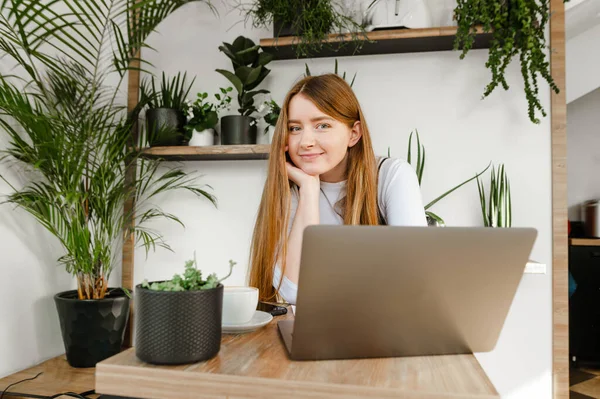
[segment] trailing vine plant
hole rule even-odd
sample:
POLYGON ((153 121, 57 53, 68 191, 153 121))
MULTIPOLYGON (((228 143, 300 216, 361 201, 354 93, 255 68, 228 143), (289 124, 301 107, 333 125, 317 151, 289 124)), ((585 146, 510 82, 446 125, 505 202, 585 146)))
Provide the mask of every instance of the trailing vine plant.
POLYGON ((514 57, 519 57, 524 84, 524 89, 528 105, 528 115, 530 120, 537 125, 540 121, 535 114, 537 110, 545 117, 547 115, 539 99, 539 90, 538 79, 540 75, 555 93, 559 93, 559 88, 555 83, 550 73, 550 64, 546 57, 545 51, 548 47, 545 35, 545 31, 550 17, 549 6, 549 0, 457 0, 457 6, 455 12, 458 28, 454 46, 455 51, 463 46, 460 58, 464 58, 473 45, 478 25, 484 32, 492 34, 488 60, 485 65, 492 71, 492 80, 486 87, 482 98, 488 97, 500 84, 507 91, 509 87, 505 75, 506 69, 514 57))

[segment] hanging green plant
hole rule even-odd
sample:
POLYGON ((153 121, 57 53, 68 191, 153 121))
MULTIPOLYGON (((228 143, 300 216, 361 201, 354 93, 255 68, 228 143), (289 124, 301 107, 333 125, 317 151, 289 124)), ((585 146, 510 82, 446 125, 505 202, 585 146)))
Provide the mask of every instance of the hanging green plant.
POLYGON ((521 66, 521 71, 524 82, 524 89, 528 105, 528 116, 532 122, 537 124, 541 121, 536 116, 536 111, 540 112, 545 118, 547 115, 539 99, 538 77, 541 76, 555 93, 559 93, 559 88, 555 83, 550 73, 550 65, 545 53, 548 46, 546 40, 545 33, 550 14, 548 0, 457 0, 457 6, 455 12, 458 28, 454 46, 455 50, 462 48, 461 59, 463 59, 472 47, 475 38, 477 26, 481 26, 484 32, 491 33, 492 37, 488 60, 485 65, 492 71, 492 81, 486 86, 483 97, 487 97, 500 85, 507 91, 509 87, 505 75, 506 69, 513 58, 518 56, 521 66))
POLYGON ((246 17, 251 17, 254 28, 270 28, 273 23, 274 37, 284 36, 287 32, 299 38, 295 43, 297 57, 308 57, 328 47, 332 47, 332 44, 324 41, 328 34, 338 34, 340 39, 333 43, 336 49, 352 43, 355 47, 355 51, 359 50, 367 37, 364 28, 350 16, 343 14, 333 1, 329 0, 255 0, 249 9, 245 9, 246 17))

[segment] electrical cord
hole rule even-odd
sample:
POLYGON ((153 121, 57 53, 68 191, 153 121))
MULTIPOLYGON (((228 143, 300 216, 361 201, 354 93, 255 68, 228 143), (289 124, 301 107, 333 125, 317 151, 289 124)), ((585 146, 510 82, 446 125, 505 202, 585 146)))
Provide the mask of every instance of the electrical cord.
POLYGON ((6 392, 11 388, 21 383, 28 381, 34 380, 44 373, 42 371, 35 376, 31 378, 27 378, 16 382, 9 385, 2 391, 0 391, 0 399, 4 399, 6 397, 14 396, 30 398, 35 399, 53 399, 57 398, 61 396, 68 396, 79 399, 90 399, 88 396, 92 394, 95 394, 95 390, 90 390, 79 394, 72 392, 68 392, 60 393, 50 396, 45 396, 32 394, 28 394, 13 392, 6 392))

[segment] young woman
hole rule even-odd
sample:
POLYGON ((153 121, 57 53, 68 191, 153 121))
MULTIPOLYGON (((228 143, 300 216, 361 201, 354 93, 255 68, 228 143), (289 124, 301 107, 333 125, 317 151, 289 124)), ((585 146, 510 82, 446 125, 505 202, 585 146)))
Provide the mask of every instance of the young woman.
POLYGON ((259 288, 261 301, 285 301, 295 305, 303 231, 306 226, 316 224, 377 225, 427 225, 419 184, 414 170, 409 163, 397 159, 375 158, 368 128, 358 101, 349 85, 335 73, 308 77, 296 83, 285 98, 275 129, 270 155, 268 173, 253 235, 250 259, 250 285, 259 288))

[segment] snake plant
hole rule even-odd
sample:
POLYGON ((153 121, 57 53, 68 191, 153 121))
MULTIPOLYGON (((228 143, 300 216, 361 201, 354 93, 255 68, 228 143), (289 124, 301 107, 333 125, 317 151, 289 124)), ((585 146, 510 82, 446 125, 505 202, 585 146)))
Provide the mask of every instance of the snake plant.
POLYGON ((483 220, 485 227, 511 227, 512 223, 512 209, 511 202, 510 183, 502 163, 497 171, 492 167, 489 196, 486 201, 485 191, 482 183, 478 178, 477 181, 483 220))

